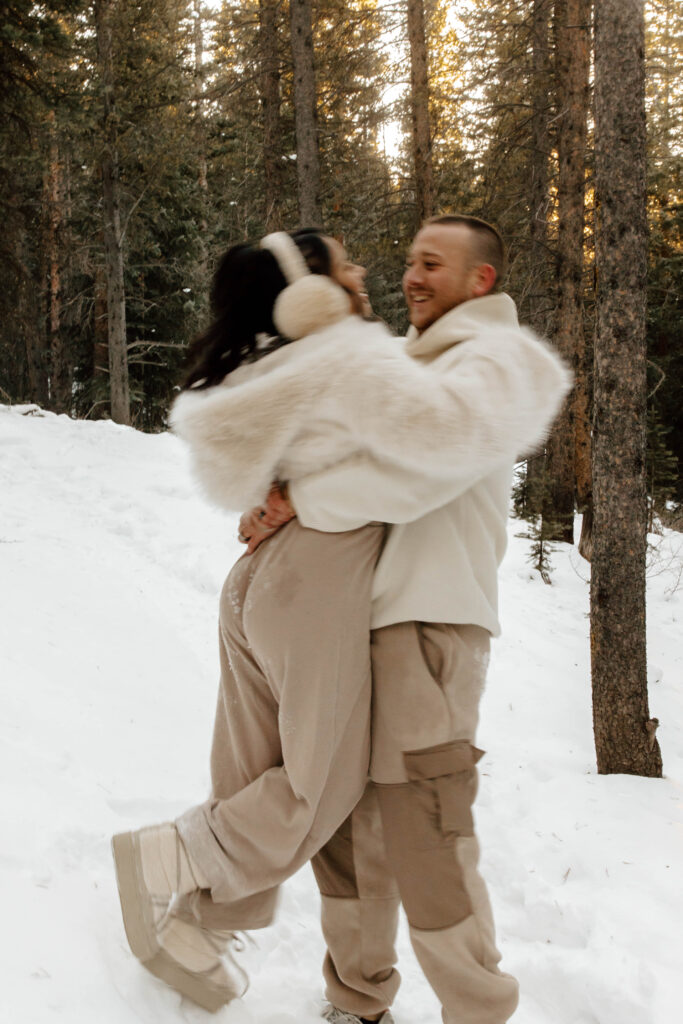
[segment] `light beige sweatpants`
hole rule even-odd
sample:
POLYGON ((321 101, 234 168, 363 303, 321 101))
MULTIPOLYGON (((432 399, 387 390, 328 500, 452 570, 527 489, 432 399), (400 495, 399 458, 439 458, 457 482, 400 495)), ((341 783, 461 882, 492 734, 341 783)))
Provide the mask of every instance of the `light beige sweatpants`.
POLYGON ((491 910, 484 882, 477 870, 478 852, 471 811, 477 788, 476 763, 482 754, 473 745, 489 653, 489 633, 480 627, 407 622, 374 631, 372 644, 373 692, 371 782, 358 806, 312 862, 322 896, 322 920, 328 951, 324 967, 327 997, 335 1006, 360 1016, 372 1016, 391 1005, 401 980, 396 968, 395 939, 400 901, 407 915, 412 944, 423 971, 442 1004, 444 1024, 502 1024, 514 1013, 518 999, 517 981, 499 970, 491 910))
POLYGON ((231 570, 222 593, 220 608, 220 684, 211 757, 212 794, 209 800, 185 813, 176 823, 182 840, 212 887, 177 909, 191 911, 206 927, 242 930, 267 926, 274 913, 277 888, 326 843, 362 796, 368 773, 370 721, 370 596, 374 568, 384 536, 384 526, 371 525, 347 533, 329 534, 305 529, 294 519, 250 556, 241 558, 231 570))

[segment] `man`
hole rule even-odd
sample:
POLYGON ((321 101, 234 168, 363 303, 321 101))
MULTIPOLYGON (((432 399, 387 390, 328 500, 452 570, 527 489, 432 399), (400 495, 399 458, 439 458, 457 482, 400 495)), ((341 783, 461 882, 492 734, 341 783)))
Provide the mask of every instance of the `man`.
POLYGON ((514 459, 528 439, 530 417, 539 436, 547 429, 569 386, 569 375, 547 348, 518 326, 515 306, 509 296, 493 292, 503 272, 504 254, 501 238, 492 226, 467 216, 433 218, 416 234, 402 282, 412 322, 406 351, 449 381, 462 432, 461 458, 445 467, 443 479, 422 478, 362 456, 291 484, 287 501, 274 492, 266 508, 243 518, 241 527, 251 549, 295 513, 303 526, 327 532, 350 530, 374 520, 393 524, 377 567, 373 595, 373 703, 371 781, 359 806, 312 862, 322 897, 323 930, 329 948, 324 967, 330 1023, 392 1022, 389 1008, 399 985, 394 946, 400 901, 404 903, 416 956, 442 1004, 445 1024, 503 1024, 517 1008, 517 981, 501 972, 486 888, 477 870, 478 852, 471 811, 477 784, 475 734, 491 636, 498 635, 496 571, 505 550, 508 501, 514 459), (548 360, 554 364, 548 388, 548 360))

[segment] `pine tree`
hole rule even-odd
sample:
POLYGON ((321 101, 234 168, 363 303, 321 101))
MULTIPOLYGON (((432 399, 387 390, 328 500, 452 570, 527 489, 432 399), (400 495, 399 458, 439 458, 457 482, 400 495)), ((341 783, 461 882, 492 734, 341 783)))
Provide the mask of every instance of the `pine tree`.
POLYGON ((644 92, 644 32, 642 6, 635 0, 597 0, 595 26, 595 114, 597 221, 596 250, 598 290, 597 301, 598 326, 595 351, 594 439, 593 460, 594 516, 591 591, 591 638, 594 728, 599 772, 662 776, 662 758, 655 735, 656 723, 648 713, 645 619, 645 559, 646 537, 645 443, 646 420, 645 299, 647 248, 645 173, 646 151, 644 92))
POLYGON ((294 109, 296 129, 296 146, 299 222, 305 226, 318 226, 322 224, 319 147, 317 125, 317 101, 313 44, 313 28, 311 0, 290 0, 291 41, 294 83, 294 109))
POLYGON ((118 118, 115 89, 112 15, 115 0, 95 0, 94 10, 98 55, 98 66, 102 97, 102 148, 100 163, 102 179, 103 225, 107 290, 107 312, 110 398, 112 420, 124 424, 130 424, 130 403, 126 325, 126 300, 125 296, 123 238, 121 219, 121 193, 119 179, 119 159, 118 118))
POLYGON ((278 25, 278 4, 273 0, 259 0, 260 91, 263 114, 263 143, 265 231, 270 232, 282 229, 282 167, 284 156, 282 144, 280 81, 280 64, 278 25))
POLYGON ((433 213, 434 195, 432 156, 432 136, 430 124, 429 84, 424 5, 423 0, 407 0, 407 23, 409 44, 411 76, 410 99, 412 134, 412 147, 415 189, 415 229, 433 213))
MULTIPOLYGON (((68 59, 69 40, 62 26, 73 5, 69 0, 52 0, 39 6, 23 0, 3 5, 0 21, 0 213, 4 227, 0 239, 0 263, 2 278, 0 293, 0 382, 3 400, 31 399, 47 406, 51 404, 51 352, 46 305, 48 268, 41 254, 49 218, 45 200, 49 192, 48 163, 46 140, 49 135, 53 143, 53 187, 60 167, 54 149, 54 117, 61 90, 53 78, 57 64, 68 59)), ((57 276, 53 274, 52 340, 58 348, 61 339, 56 332, 57 276)), ((53 205, 51 224, 55 230, 60 219, 53 205)))
POLYGON ((668 447, 667 443, 670 430, 663 423, 656 407, 652 406, 648 411, 647 434, 646 467, 648 506, 647 533, 654 533, 656 517, 668 520, 669 504, 675 498, 678 481, 678 460, 668 447))
MULTIPOLYGON (((587 137, 590 12, 590 0, 555 0, 555 68, 558 104, 557 123, 558 171, 557 181, 558 203, 557 276, 558 304, 553 343, 577 376, 584 367, 585 338, 583 316, 584 268, 584 223, 587 137)), ((588 505, 590 490, 586 462, 589 446, 585 376, 581 372, 576 389, 565 401, 561 414, 555 422, 548 444, 548 475, 550 482, 549 500, 546 504, 546 517, 555 521, 554 539, 572 544, 575 500, 577 489, 577 447, 582 452, 582 512, 588 505)))
POLYGON ((648 357, 656 371, 653 377, 652 411, 666 432, 666 443, 676 457, 678 464, 675 498, 683 503, 683 396, 680 389, 683 376, 683 210, 680 199, 683 182, 683 155, 678 144, 683 126, 683 88, 681 84, 680 67, 683 51, 683 11, 677 0, 650 0, 646 7, 646 34, 648 137, 648 208, 650 235, 648 277, 648 357))

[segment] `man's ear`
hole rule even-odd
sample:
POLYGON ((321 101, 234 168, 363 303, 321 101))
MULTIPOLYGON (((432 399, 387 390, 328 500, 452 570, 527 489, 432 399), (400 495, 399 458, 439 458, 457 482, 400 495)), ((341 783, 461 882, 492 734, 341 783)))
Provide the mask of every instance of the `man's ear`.
POLYGON ((471 298, 482 297, 489 293, 495 284, 497 275, 494 266, 484 263, 474 267, 471 273, 470 284, 471 298))

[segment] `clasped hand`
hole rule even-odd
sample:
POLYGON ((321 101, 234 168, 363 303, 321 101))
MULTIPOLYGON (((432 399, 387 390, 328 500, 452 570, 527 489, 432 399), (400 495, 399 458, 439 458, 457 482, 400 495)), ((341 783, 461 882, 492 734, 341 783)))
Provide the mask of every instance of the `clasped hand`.
POLYGON ((287 496, 286 485, 275 482, 271 487, 264 504, 253 508, 242 515, 239 525, 238 539, 247 545, 246 554, 252 554, 260 544, 264 540, 271 536, 285 524, 295 517, 296 513, 287 496))

